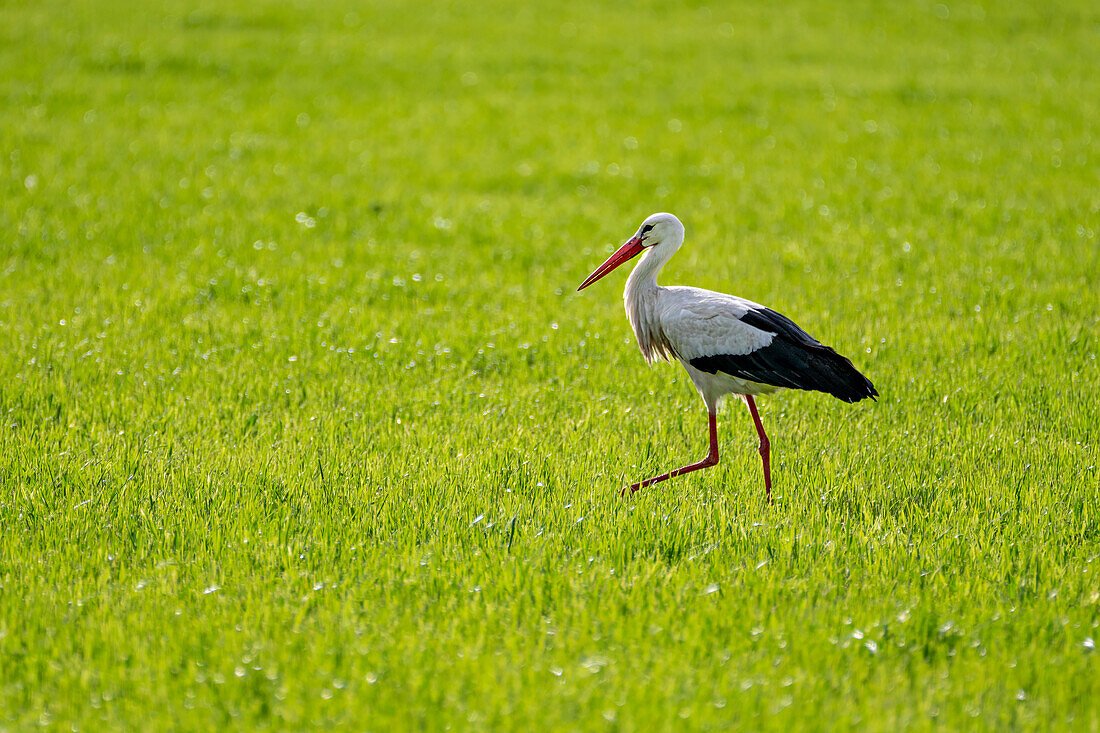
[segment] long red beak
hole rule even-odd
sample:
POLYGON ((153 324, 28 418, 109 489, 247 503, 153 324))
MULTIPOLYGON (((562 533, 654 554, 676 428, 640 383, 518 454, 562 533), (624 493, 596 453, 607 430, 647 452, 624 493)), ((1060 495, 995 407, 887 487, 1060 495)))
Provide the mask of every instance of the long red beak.
POLYGON ((624 244, 602 264, 578 287, 578 291, 582 290, 602 278, 621 265, 638 255, 644 248, 639 239, 634 238, 624 244))

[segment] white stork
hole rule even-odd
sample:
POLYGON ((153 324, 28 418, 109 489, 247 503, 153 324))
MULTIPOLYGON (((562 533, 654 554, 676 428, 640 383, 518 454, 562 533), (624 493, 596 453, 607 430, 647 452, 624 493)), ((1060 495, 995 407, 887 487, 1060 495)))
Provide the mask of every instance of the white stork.
POLYGON ((645 253, 627 280, 624 295, 626 312, 646 362, 675 357, 682 363, 706 405, 709 415, 709 453, 700 461, 628 486, 630 492, 687 473, 716 465, 719 461, 716 416, 719 401, 730 393, 742 396, 758 430, 767 501, 771 502, 770 446, 753 397, 787 388, 824 391, 848 403, 879 395, 872 383, 855 368, 851 361, 816 340, 786 317, 759 304, 738 297, 692 287, 660 287, 656 276, 684 241, 684 226, 673 214, 659 213, 647 217, 635 234, 590 275, 577 290, 582 290, 639 254, 645 253))

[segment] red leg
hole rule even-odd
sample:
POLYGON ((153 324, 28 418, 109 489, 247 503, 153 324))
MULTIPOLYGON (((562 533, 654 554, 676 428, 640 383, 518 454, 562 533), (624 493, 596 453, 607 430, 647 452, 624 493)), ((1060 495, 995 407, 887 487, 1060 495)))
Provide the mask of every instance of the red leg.
POLYGON ((628 489, 631 495, 640 489, 669 479, 674 477, 716 465, 719 461, 719 455, 717 434, 716 413, 712 411, 709 415, 709 451, 706 457, 698 462, 690 464, 661 475, 650 478, 623 488, 620 493, 625 496, 628 489))
POLYGON ((759 451, 762 459, 767 503, 771 504, 770 449, 770 442, 766 434, 757 410, 753 397, 750 395, 744 395, 744 399, 748 407, 753 419, 759 435, 759 451))

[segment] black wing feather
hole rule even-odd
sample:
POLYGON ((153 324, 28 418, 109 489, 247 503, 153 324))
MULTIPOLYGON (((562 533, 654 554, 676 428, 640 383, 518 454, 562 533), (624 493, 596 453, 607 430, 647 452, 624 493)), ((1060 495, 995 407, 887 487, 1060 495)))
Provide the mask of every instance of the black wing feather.
POLYGON ((744 355, 724 354, 700 357, 690 360, 690 364, 698 370, 713 374, 720 372, 755 382, 781 387, 826 392, 846 402, 855 402, 868 397, 874 398, 879 395, 873 384, 854 367, 850 360, 817 341, 785 316, 766 308, 748 310, 740 319, 743 323, 776 335, 770 345, 744 355))

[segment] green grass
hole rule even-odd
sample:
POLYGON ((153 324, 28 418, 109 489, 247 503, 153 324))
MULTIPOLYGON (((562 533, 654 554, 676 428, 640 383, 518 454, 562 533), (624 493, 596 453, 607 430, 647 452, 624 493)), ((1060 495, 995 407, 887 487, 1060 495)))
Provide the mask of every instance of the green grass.
POLYGON ((208 2, 15 2, 0 5, 0 698, 0 727, 193 729, 415 728, 659 729, 1098 729, 1100 718, 1100 517, 1098 497, 1100 230, 1100 12, 1094 3, 955 3, 612 4, 208 2), (622 311, 620 273, 577 296, 575 286, 650 213, 663 209, 684 219, 689 239, 662 279, 732 292, 775 307, 854 360, 883 393, 878 404, 845 405, 820 394, 786 393, 760 401, 772 442, 777 504, 765 507, 752 422, 736 403, 720 413, 721 465, 620 501, 617 487, 704 455, 707 435, 703 406, 679 366, 644 367, 622 311))

